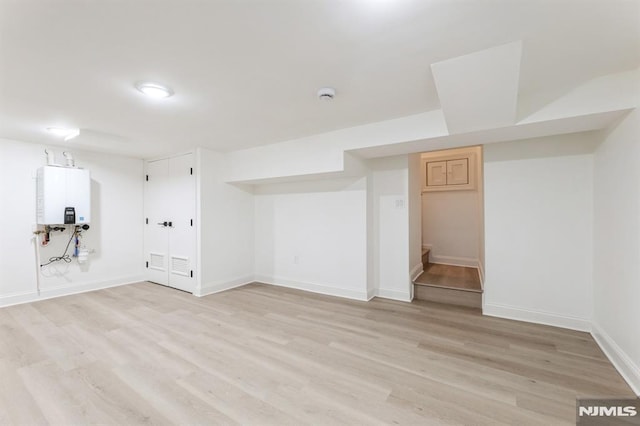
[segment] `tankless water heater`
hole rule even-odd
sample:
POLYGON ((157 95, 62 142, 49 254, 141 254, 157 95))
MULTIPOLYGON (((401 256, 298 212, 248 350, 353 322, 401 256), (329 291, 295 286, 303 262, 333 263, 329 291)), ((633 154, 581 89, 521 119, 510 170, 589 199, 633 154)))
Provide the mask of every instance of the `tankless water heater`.
POLYGON ((85 224, 90 223, 91 217, 90 209, 91 203, 91 187, 89 170, 55 166, 46 166, 38 169, 37 174, 37 224, 44 225, 85 224))

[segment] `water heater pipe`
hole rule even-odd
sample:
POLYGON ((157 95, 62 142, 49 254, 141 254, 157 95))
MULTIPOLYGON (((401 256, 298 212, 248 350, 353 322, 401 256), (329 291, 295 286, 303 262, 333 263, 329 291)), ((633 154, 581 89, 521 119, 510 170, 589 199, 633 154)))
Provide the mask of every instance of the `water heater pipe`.
POLYGON ((71 154, 67 152, 63 152, 63 156, 65 157, 66 161, 66 167, 74 168, 75 166, 75 162, 72 155, 71 154))
POLYGON ((55 153, 53 152, 48 152, 45 148, 45 153, 47 156, 47 165, 50 166, 55 165, 55 153))
POLYGON ((41 234, 36 232, 34 236, 35 251, 36 271, 36 286, 37 294, 40 295, 40 272, 41 268, 40 255, 40 238, 39 235, 41 234))

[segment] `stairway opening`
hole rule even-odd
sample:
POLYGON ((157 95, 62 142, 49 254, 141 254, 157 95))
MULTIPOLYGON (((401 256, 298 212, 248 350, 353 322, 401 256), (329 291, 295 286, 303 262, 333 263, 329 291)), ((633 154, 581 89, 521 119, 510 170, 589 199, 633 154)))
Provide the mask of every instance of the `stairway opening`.
POLYGON ((482 304, 484 257, 482 147, 470 147, 421 153, 421 165, 422 253, 423 272, 414 279, 414 299, 481 309, 482 304))

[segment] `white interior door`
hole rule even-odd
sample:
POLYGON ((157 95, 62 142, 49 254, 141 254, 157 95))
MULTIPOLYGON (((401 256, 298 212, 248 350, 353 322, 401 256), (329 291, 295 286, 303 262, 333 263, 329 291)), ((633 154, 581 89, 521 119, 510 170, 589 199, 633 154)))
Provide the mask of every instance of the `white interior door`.
POLYGON ((195 270, 196 248, 195 216, 196 206, 196 191, 195 176, 193 172, 193 153, 169 159, 169 178, 170 184, 167 193, 171 201, 169 208, 169 220, 171 224, 169 231, 169 285, 182 290, 190 292, 195 291, 196 285, 195 270))
POLYGON ((145 186, 145 257, 147 264, 147 280, 191 292, 195 291, 196 286, 195 271, 196 247, 195 219, 196 205, 196 193, 195 176, 193 172, 193 154, 188 154, 177 157, 148 162, 145 186))
POLYGON ((168 222, 168 211, 169 201, 165 190, 169 184, 169 163, 167 159, 147 162, 144 197, 145 219, 145 259, 147 263, 147 279, 158 284, 169 285, 168 269, 169 263, 169 254, 168 223, 165 227, 165 222, 168 222))

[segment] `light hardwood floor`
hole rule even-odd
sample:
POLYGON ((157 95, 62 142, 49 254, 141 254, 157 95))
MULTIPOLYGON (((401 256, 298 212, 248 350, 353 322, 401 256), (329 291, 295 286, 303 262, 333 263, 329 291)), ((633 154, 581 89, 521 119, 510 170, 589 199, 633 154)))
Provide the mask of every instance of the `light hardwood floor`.
POLYGON ((422 302, 406 303, 377 299, 359 302, 257 284, 202 298, 149 283, 143 283, 0 309, 0 424, 232 424, 239 423, 256 425, 403 424, 528 425, 575 424, 575 396, 630 397, 634 396, 588 334, 561 329, 481 316, 477 311, 422 302))
POLYGON ((416 278, 415 283, 420 284, 431 285, 439 287, 473 291, 481 292, 482 290, 478 270, 474 268, 430 263, 425 266, 424 271, 421 275, 416 278))

